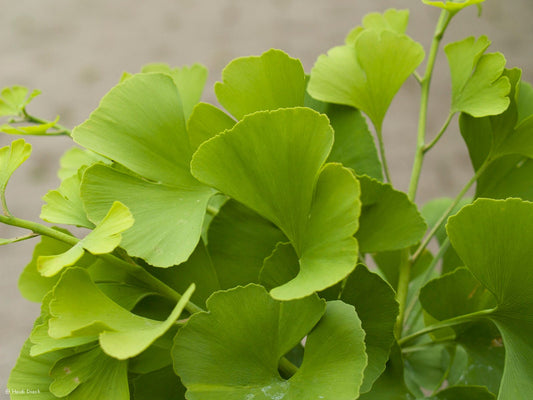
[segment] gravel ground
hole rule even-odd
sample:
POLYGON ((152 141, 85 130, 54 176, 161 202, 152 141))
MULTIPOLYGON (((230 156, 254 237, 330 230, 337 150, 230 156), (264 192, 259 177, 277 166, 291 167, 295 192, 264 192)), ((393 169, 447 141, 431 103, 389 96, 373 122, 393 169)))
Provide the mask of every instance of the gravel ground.
MULTIPOLYGON (((207 66, 211 73, 204 97, 205 101, 215 101, 211 88, 225 65, 235 57, 258 54, 270 48, 280 48, 302 61, 308 72, 316 57, 331 47, 342 43, 345 35, 367 12, 412 7, 410 34, 427 48, 438 16, 437 9, 421 6, 417 0, 273 0, 257 1, 235 0, 200 1, 188 0, 113 0, 0 0, 2 12, 0 16, 0 88, 18 83, 44 92, 31 108, 33 114, 52 119, 59 114, 64 125, 72 127, 82 122, 97 105, 100 99, 118 80, 123 71, 137 72, 147 62, 166 62, 175 66, 200 62, 207 66)), ((492 51, 502 51, 508 59, 508 65, 523 67, 526 80, 533 81, 532 36, 533 1, 527 0, 500 1, 487 0, 483 17, 479 20, 473 7, 454 19, 444 42, 486 33, 493 42, 492 51)), ((6 397, 4 391, 8 374, 40 308, 22 299, 17 290, 17 276, 31 257, 33 243, 24 242, 0 248, 0 399, 6 397)), ((59 155, 70 146, 69 140, 29 138, 34 147, 33 156, 14 177, 8 192, 12 212, 19 217, 38 219, 43 194, 59 185, 56 173, 59 155)), ((393 104, 384 126, 394 186, 407 189, 415 143, 418 96, 417 83, 410 79, 393 104)), ((435 196, 454 195, 470 177, 471 168, 457 130, 451 130, 439 145, 439 150, 429 153, 417 200, 421 203, 435 196)), ((429 133, 434 134, 443 121, 449 100, 447 67, 440 57, 433 87, 435 97, 430 102, 429 133)), ((0 226, 0 238, 17 234, 16 230, 0 226)), ((0 146, 8 144, 12 138, 1 135, 0 146)))

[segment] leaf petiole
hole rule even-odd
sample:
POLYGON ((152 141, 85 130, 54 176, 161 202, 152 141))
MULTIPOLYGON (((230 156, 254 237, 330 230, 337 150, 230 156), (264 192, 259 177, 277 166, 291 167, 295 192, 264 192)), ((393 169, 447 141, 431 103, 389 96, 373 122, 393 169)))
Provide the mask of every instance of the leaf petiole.
POLYGON ((455 114, 456 113, 450 113, 447 118, 440 130, 439 132, 432 141, 423 148, 423 152, 424 154, 428 152, 440 139, 443 135, 447 129, 449 125, 455 114))
MULTIPOLYGON (((44 120, 40 118, 30 115, 24 107, 22 111, 24 116, 24 117, 27 122, 38 124, 40 125, 45 124, 49 124, 51 121, 44 120)), ((60 124, 55 123, 53 127, 57 131, 50 133, 46 134, 51 136, 53 135, 57 136, 62 135, 71 136, 71 132, 72 131, 60 124)))

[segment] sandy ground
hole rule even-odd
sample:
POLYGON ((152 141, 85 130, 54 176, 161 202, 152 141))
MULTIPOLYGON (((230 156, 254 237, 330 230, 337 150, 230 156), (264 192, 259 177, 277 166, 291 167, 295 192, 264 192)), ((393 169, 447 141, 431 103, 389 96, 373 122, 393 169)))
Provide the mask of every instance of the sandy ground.
MULTIPOLYGON (((47 118, 61 116, 63 124, 71 127, 83 121, 105 93, 116 83, 123 71, 137 72, 144 63, 159 61, 177 66, 197 62, 205 64, 211 72, 204 100, 213 101, 212 84, 219 78, 222 68, 234 57, 259 54, 270 48, 280 48, 301 59, 308 72, 317 56, 331 47, 342 43, 345 35, 367 12, 383 10, 390 7, 403 8, 412 7, 410 33, 427 48, 438 16, 437 9, 420 6, 418 0, 247 0, 154 0, 150 1, 132 0, 0 0, 0 87, 18 84, 43 90, 43 94, 30 109, 34 114, 47 118)), ((477 19, 475 7, 458 16, 451 25, 445 41, 453 41, 468 35, 487 34, 493 42, 491 49, 505 53, 510 66, 522 66, 526 80, 533 81, 533 24, 533 2, 526 0, 501 1, 487 0, 483 18, 477 19)), ((4 398, 4 390, 9 372, 38 312, 38 306, 22 299, 17 290, 17 276, 31 257, 33 243, 21 243, 0 248, 0 398, 4 398)), ((37 220, 44 193, 58 186, 56 171, 60 154, 71 145, 68 140, 28 138, 34 146, 34 155, 14 177, 8 192, 9 203, 14 215, 37 220)), ((393 104, 384 126, 394 185, 405 190, 408 183, 415 142, 419 87, 410 79, 393 104)), ((458 132, 454 129, 439 143, 439 150, 429 153, 417 200, 421 203, 432 197, 454 195, 468 179, 471 168, 458 132)), ((441 56, 433 86, 434 96, 430 104, 429 133, 434 135, 443 121, 449 100, 447 67, 441 56)), ((18 232, 0 225, 0 237, 10 237, 18 232)), ((6 145, 13 138, 0 135, 0 146, 6 145)))

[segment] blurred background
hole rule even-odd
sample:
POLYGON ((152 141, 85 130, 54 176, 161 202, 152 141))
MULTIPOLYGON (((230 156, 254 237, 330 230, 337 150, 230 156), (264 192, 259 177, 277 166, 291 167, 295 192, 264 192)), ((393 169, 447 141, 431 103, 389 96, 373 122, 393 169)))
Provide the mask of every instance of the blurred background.
MULTIPOLYGON (((369 12, 392 8, 411 8, 411 21, 407 32, 428 49, 439 13, 438 9, 422 5, 419 0, 213 0, 209 1, 185 0, 0 0, 0 88, 17 84, 44 92, 28 107, 32 114, 49 120, 61 116, 60 123, 71 128, 85 120, 104 94, 117 83, 123 71, 136 72, 146 63, 163 62, 176 66, 200 62, 209 68, 210 74, 204 95, 204 101, 215 102, 212 87, 226 64, 236 57, 259 54, 270 48, 278 48, 301 60, 306 71, 310 71, 316 58, 333 46, 342 44, 345 36, 369 12)), ((473 35, 486 34, 493 42, 489 51, 503 51, 508 61, 508 67, 523 67, 525 80, 533 81, 533 2, 529 0, 487 0, 482 17, 478 19, 476 6, 466 9, 453 20, 444 39, 445 43, 473 35)), ((37 238, 26 242, 0 247, 0 399, 9 397, 4 393, 8 375, 39 311, 39 305, 23 300, 17 289, 18 275, 29 260, 37 238)), ((44 193, 60 185, 56 173, 59 157, 72 143, 66 138, 47 138, 27 137, 33 148, 33 155, 15 174, 7 191, 9 208, 17 216, 37 221, 44 193)), ((415 145, 419 91, 418 84, 411 77, 394 101, 384 123, 384 135, 394 187, 407 190, 415 145)), ((434 197, 454 196, 471 176, 471 166, 455 122, 435 149, 427 154, 417 199, 419 205, 434 197)), ((442 52, 437 64, 430 102, 428 137, 435 135, 446 117, 449 103, 449 72, 442 52)), ((11 237, 22 232, 0 225, 0 237, 11 237)), ((0 134, 0 146, 5 146, 15 138, 0 134)))

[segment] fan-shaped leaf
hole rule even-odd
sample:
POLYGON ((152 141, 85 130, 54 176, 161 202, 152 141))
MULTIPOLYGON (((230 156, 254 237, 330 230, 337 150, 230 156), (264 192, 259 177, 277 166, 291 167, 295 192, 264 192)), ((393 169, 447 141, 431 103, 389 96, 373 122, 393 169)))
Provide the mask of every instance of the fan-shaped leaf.
POLYGON ((32 146, 23 139, 17 139, 11 143, 11 145, 0 148, 0 193, 4 193, 9 180, 11 176, 15 171, 18 168, 30 157, 32 146))
POLYGON ((480 6, 485 0, 442 0, 438 1, 426 0, 422 0, 423 3, 429 5, 441 8, 446 10, 452 13, 456 13, 464 8, 472 5, 476 5, 480 6))

